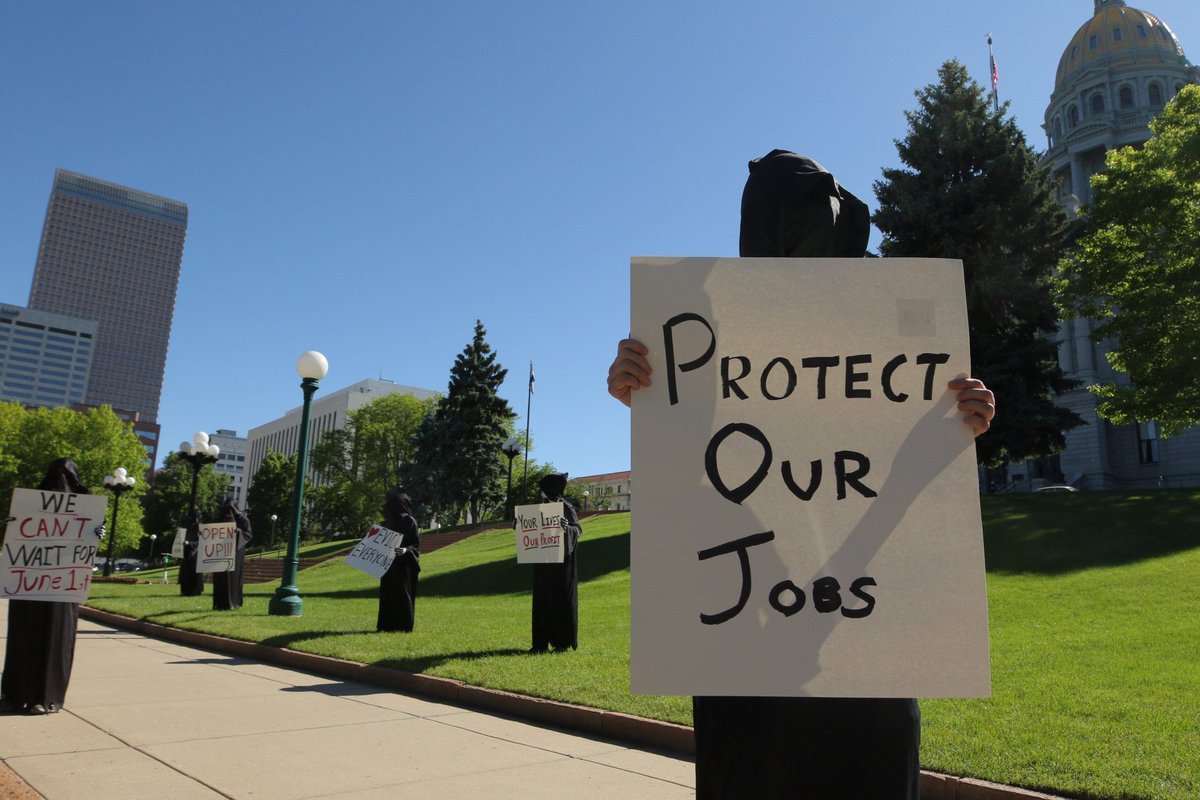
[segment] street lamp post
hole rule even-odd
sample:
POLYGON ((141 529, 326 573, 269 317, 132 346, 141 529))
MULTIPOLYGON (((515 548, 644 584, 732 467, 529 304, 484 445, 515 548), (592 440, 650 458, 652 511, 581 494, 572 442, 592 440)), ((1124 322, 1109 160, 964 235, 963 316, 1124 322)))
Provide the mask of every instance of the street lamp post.
POLYGON ((270 515, 271 525, 269 540, 269 550, 274 550, 275 542, 275 528, 278 517, 278 515, 273 513, 270 515))
POLYGON ((585 489, 582 493, 583 503, 583 512, 587 514, 587 506, 589 495, 589 491, 585 489))
POLYGON ((299 357, 296 366, 297 372, 302 379, 303 404, 299 434, 297 469, 293 494, 291 525, 287 556, 284 562, 281 582, 269 604, 269 613, 275 615, 298 616, 302 614, 302 598, 296 585, 298 569, 298 552, 304 492, 304 482, 307 468, 309 425, 311 399, 318 387, 319 381, 327 374, 328 362, 324 355, 316 351, 307 351, 299 357))
POLYGON ((155 543, 157 538, 157 534, 150 534, 149 537, 151 545, 150 550, 149 566, 154 566, 155 556, 155 543))
POLYGON ((513 519, 513 508, 511 504, 511 496, 512 464, 515 457, 520 451, 520 444, 517 439, 510 437, 501 447, 502 451, 508 459, 508 475, 505 506, 505 520, 513 519))
MULTIPOLYGON (((196 517, 199 475, 204 465, 217 462, 220 451, 218 446, 209 442, 209 434, 198 430, 193 436, 192 442, 181 442, 178 449, 179 457, 189 463, 193 472, 190 499, 190 507, 185 529, 186 541, 194 544, 198 543, 198 531, 193 533, 193 523, 196 517)), ((203 580, 201 575, 198 584, 195 569, 195 559, 189 559, 185 549, 185 554, 180 566, 179 581, 181 594, 187 596, 200 595, 203 591, 203 580)))
POLYGON ((103 484, 114 494, 114 505, 112 529, 109 535, 105 567, 103 573, 105 577, 111 577, 113 570, 114 543, 117 537, 119 504, 120 496, 124 493, 133 489, 136 481, 133 477, 129 476, 124 468, 118 468, 110 475, 104 477, 103 484))

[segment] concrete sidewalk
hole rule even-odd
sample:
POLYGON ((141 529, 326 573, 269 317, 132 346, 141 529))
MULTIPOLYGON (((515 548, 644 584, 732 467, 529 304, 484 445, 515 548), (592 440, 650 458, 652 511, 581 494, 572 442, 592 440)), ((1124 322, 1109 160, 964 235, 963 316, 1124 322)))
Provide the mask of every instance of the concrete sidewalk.
MULTIPOLYGON (((363 684, 343 681, 143 636, 80 619, 73 675, 63 712, 43 717, 0 715, 0 759, 47 800, 262 798, 273 800, 421 797, 425 800, 459 799, 618 798, 625 800, 695 797, 692 760, 634 748, 616 741, 566 732, 363 684)), ((0 632, 6 630, 7 603, 0 603, 0 632)))

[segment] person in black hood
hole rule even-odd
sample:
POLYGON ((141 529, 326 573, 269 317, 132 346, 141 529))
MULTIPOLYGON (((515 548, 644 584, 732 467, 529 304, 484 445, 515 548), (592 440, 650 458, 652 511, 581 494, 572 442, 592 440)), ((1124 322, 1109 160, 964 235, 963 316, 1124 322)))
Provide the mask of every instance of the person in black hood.
POLYGON ((236 526, 234 545, 234 568, 229 571, 213 573, 213 610, 231 610, 240 608, 243 603, 244 565, 246 549, 252 537, 250 521, 232 499, 227 499, 222 506, 221 519, 228 522, 235 522, 236 526))
POLYGON ((203 594, 205 580, 204 573, 197 572, 197 558, 199 542, 199 532, 202 519, 200 510, 196 509, 188 523, 186 530, 184 548, 184 555, 181 561, 178 576, 181 596, 197 596, 203 594))
MULTIPOLYGON (((916 700, 776 697, 710 697, 693 698, 693 721, 696 745, 696 800, 777 800, 781 798, 820 798, 824 800, 915 800, 919 795, 920 715, 916 700)), ((869 210, 816 161, 789 151, 775 150, 751 163, 743 193, 739 249, 741 257, 864 257, 869 236, 869 210)), ((633 339, 621 341, 607 380, 610 394, 628 406, 631 392, 651 384, 647 347, 633 339)), ((949 384, 967 423, 977 436, 987 430, 995 410, 993 394, 977 379, 957 379, 949 384)))
POLYGON ((539 486, 545 502, 563 502, 563 515, 560 522, 564 533, 564 561, 560 563, 539 563, 533 565, 532 630, 532 652, 544 652, 550 647, 559 650, 578 648, 578 579, 576 553, 581 530, 574 506, 563 497, 568 481, 567 473, 551 473, 540 479, 539 486))
MULTIPOLYGON (((0 696, 6 709, 27 714, 46 714, 60 710, 64 702, 72 669, 78 617, 78 603, 15 599, 9 601, 7 635, 3 675, 0 681, 0 696)), ((44 478, 37 488, 43 491, 89 494, 88 489, 79 480, 77 464, 70 458, 60 458, 50 463, 44 478)), ((102 523, 93 529, 94 534, 102 536, 105 528, 102 523)))
POLYGON ((395 631, 412 632, 415 621, 415 600, 417 593, 417 582, 420 569, 419 559, 420 549, 418 526, 412 514, 412 501, 401 487, 394 487, 387 495, 382 509, 384 527, 401 534, 400 544, 396 547, 394 560, 380 580, 380 589, 377 622, 377 631, 395 631))

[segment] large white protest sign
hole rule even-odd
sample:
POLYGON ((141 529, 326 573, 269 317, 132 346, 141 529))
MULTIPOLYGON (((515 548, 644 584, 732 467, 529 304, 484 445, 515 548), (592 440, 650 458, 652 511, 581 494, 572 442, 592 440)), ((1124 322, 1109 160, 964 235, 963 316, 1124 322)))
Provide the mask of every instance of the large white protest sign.
POLYGON ((631 521, 632 688, 639 693, 800 696, 986 696, 990 691, 984 564, 973 437, 946 382, 971 371, 961 262, 923 259, 633 259, 631 335, 649 347, 654 384, 632 394, 632 469, 640 486, 631 521))
POLYGON ((23 489, 14 489, 9 515, 14 518, 6 527, 0 566, 0 598, 80 603, 86 601, 98 542, 94 529, 104 522, 107 500, 102 496, 23 489))
POLYGON ((563 563, 565 552, 564 530, 561 523, 564 513, 563 504, 559 502, 519 506, 515 507, 517 563, 563 563))
POLYGON ((176 531, 172 544, 170 555, 175 558, 181 559, 184 557, 186 536, 187 532, 185 528, 179 528, 176 531))
POLYGON ((401 545, 402 534, 379 525, 375 525, 366 534, 360 542, 356 544, 347 556, 345 563, 377 579, 381 578, 390 567, 395 557, 395 548, 401 545))
POLYGON ((199 526, 199 535, 197 551, 197 573, 210 573, 231 571, 235 569, 237 529, 235 521, 204 523, 199 526))

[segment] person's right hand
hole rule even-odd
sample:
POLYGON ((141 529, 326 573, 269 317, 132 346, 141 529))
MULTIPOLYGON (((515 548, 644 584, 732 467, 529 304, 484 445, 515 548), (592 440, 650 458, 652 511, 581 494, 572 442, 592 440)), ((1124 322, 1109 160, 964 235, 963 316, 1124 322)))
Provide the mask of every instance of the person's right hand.
POLYGON ((649 349, 639 341, 628 338, 619 342, 616 356, 608 372, 608 390, 611 395, 629 407, 631 392, 651 384, 650 375, 652 370, 646 356, 649 349))

